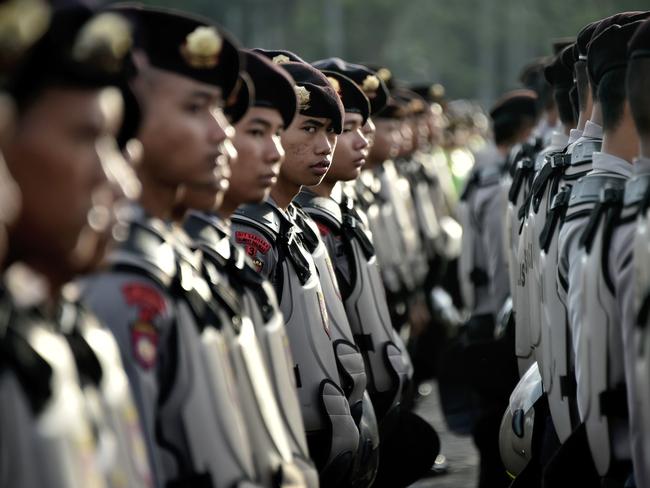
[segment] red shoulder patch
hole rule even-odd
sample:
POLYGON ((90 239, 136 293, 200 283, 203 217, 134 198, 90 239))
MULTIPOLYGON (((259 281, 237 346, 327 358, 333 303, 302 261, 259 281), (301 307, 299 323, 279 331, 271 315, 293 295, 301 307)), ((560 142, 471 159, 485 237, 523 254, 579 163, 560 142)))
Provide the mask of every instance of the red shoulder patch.
POLYGON ((256 234, 240 231, 235 231, 235 238, 236 242, 245 246, 247 254, 250 256, 255 256, 257 251, 262 252, 260 253, 265 254, 271 249, 271 245, 268 241, 256 234))
POLYGON ((166 311, 166 304, 164 299, 160 292, 153 287, 142 283, 129 283, 122 286, 122 292, 127 304, 138 308, 139 312, 138 318, 143 322, 149 322, 166 311))
POLYGON ((316 221, 316 224, 321 235, 322 236, 326 236, 330 234, 331 232, 331 230, 324 224, 320 222, 316 221))

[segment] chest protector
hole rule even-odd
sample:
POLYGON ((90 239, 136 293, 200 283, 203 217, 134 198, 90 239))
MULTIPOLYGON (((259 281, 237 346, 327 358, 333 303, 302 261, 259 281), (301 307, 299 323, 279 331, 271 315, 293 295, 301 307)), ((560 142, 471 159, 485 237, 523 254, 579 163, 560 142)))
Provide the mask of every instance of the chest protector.
POLYGON ((265 486, 303 486, 300 476, 295 475, 296 470, 303 473, 305 485, 312 487, 318 484, 317 473, 309 460, 303 424, 291 364, 283 343, 287 338, 279 311, 264 289, 264 280, 247 262, 244 251, 230 242, 229 236, 214 217, 192 212, 187 218, 184 227, 194 241, 193 245, 203 253, 203 273, 210 282, 213 292, 227 316, 226 326, 231 330, 228 334, 243 408, 258 470, 265 486))
POLYGON ((459 219, 463 229, 462 251, 459 262, 459 278, 464 305, 467 310, 473 311, 478 302, 477 296, 488 293, 489 277, 485 268, 486 264, 481 259, 479 255, 481 232, 480 223, 476 214, 476 193, 478 189, 500 184, 503 169, 502 165, 491 165, 480 168, 476 168, 468 180, 461 196, 458 207, 459 219))
MULTIPOLYGON (((98 440, 94 435, 80 384, 73 354, 64 336, 56 332, 54 326, 35 313, 16 311, 9 297, 3 296, 0 300, 2 337, 0 338, 2 374, 13 376, 27 401, 28 414, 15 419, 23 425, 15 425, 15 432, 23 439, 16 439, 16 446, 20 440, 30 442, 30 464, 21 468, 36 471, 29 476, 40 481, 38 485, 56 488, 102 488, 110 486, 102 472, 99 456, 98 440)), ((30 488, 35 485, 22 486, 14 480, 8 480, 11 486, 30 488)), ((15 465, 23 464, 25 460, 15 459, 15 465)), ((3 389, 3 394, 12 394, 10 389, 3 389)))
POLYGON ((140 274, 158 283, 171 294, 175 316, 170 364, 161 374, 156 426, 158 446, 167 455, 164 460, 165 476, 173 486, 255 486, 255 467, 226 337, 222 329, 223 314, 215 308, 209 286, 197 275, 195 267, 179 249, 168 242, 169 233, 146 222, 132 222, 128 238, 110 259, 113 270, 140 274))
POLYGON ((232 217, 233 222, 252 227, 261 233, 277 248, 278 256, 274 285, 279 296, 293 358, 295 362, 294 369, 303 418, 311 455, 319 468, 322 484, 339 483, 344 479, 352 465, 354 454, 358 448, 359 434, 344 393, 340 386, 341 382, 332 343, 330 325, 324 296, 315 264, 304 244, 302 233, 291 218, 270 204, 245 206, 232 217))
POLYGON ((550 413, 560 442, 564 442, 576 426, 575 410, 576 387, 572 355, 573 348, 567 321, 567 311, 559 295, 557 275, 558 263, 558 241, 559 229, 566 218, 573 184, 591 169, 592 153, 600 149, 600 141, 586 141, 574 147, 573 154, 561 153, 551 155, 535 180, 530 205, 531 211, 535 212, 535 228, 541 228, 539 239, 540 252, 539 263, 539 273, 541 288, 541 369, 544 389, 548 397, 550 413), (538 218, 544 218, 544 225, 537 221, 538 218), (548 211, 543 206, 548 204, 548 211))
MULTIPOLYGON (((624 355, 621 326, 616 307, 615 291, 610 274, 609 263, 610 243, 615 224, 620 214, 623 203, 623 187, 625 180, 619 177, 588 175, 579 182, 574 189, 576 200, 595 201, 594 208, 580 239, 581 279, 580 288, 583 296, 582 321, 576 346, 576 358, 578 405, 580 416, 585 424, 587 437, 596 467, 601 476, 606 475, 614 458, 621 458, 621 453, 614 452, 610 438, 612 432, 624 430, 627 439, 627 405, 624 369, 624 355)), ((624 455, 629 460, 629 447, 624 455)))
POLYGON ((60 306, 59 322, 72 351, 80 378, 87 411, 97 438, 99 451, 106 477, 109 486, 149 487, 154 485, 137 412, 126 375, 123 368, 118 345, 109 331, 100 326, 96 319, 78 304, 64 301, 60 306))

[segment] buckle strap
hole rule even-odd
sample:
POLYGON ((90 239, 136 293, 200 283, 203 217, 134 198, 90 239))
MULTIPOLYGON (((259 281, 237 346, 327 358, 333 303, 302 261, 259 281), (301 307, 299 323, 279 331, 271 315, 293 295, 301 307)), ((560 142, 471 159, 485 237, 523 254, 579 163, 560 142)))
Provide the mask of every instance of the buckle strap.
POLYGON ((564 375, 560 376, 560 390, 562 398, 575 398, 577 391, 577 383, 574 375, 564 375))
POLYGON ((600 193, 598 202, 595 206, 584 229, 579 241, 579 246, 584 247, 587 253, 590 253, 600 222, 602 216, 614 207, 621 207, 624 194, 622 189, 609 187, 607 188, 602 188, 600 193))
POLYGON ((607 417, 614 417, 624 419, 628 418, 628 407, 626 386, 623 384, 619 384, 616 388, 604 391, 599 394, 600 414, 607 417))
POLYGON ((565 186, 559 190, 553 199, 545 224, 540 235, 540 248, 544 250, 544 252, 548 252, 552 238, 561 219, 563 219, 567 210, 571 192, 571 187, 567 187, 565 186))

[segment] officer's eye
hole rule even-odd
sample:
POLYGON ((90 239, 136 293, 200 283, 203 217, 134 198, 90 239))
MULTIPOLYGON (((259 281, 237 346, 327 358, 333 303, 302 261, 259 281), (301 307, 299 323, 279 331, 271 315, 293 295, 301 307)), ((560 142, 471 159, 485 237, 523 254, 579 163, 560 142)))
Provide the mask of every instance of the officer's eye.
POLYGON ((304 131, 310 134, 315 134, 317 130, 317 128, 313 126, 307 126, 303 128, 304 131))
POLYGON ((264 135, 264 131, 258 128, 253 128, 248 130, 248 134, 254 137, 263 137, 264 135))
POLYGON ((198 114, 203 109, 203 105, 202 104, 191 102, 193 103, 190 103, 186 104, 185 109, 188 113, 194 114, 198 114))
POLYGON ((327 132, 328 134, 332 134, 336 132, 335 131, 333 127, 329 127, 328 129, 327 127, 327 132))

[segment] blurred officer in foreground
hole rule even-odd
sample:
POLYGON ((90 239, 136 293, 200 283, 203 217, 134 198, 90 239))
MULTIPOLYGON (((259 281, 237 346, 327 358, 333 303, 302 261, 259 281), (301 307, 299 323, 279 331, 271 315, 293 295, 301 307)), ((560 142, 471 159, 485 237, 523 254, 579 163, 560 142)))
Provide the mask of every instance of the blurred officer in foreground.
POLYGON ((53 10, 49 18, 47 8, 36 1, 5 13, 19 18, 2 20, 4 29, 14 21, 22 22, 32 40, 38 38, 9 80, 9 89, 17 105, 15 132, 2 148, 22 196, 21 214, 8 231, 8 267, 3 274, 3 345, 2 420, 2 486, 23 486, 152 486, 151 472, 129 386, 114 339, 98 322, 78 305, 74 287, 65 285, 79 274, 92 269, 102 257, 112 226, 111 216, 118 190, 111 187, 114 174, 126 168, 117 151, 115 138, 121 126, 120 92, 105 87, 123 85, 125 61, 133 40, 126 20, 114 14, 95 15, 82 5, 53 10))

